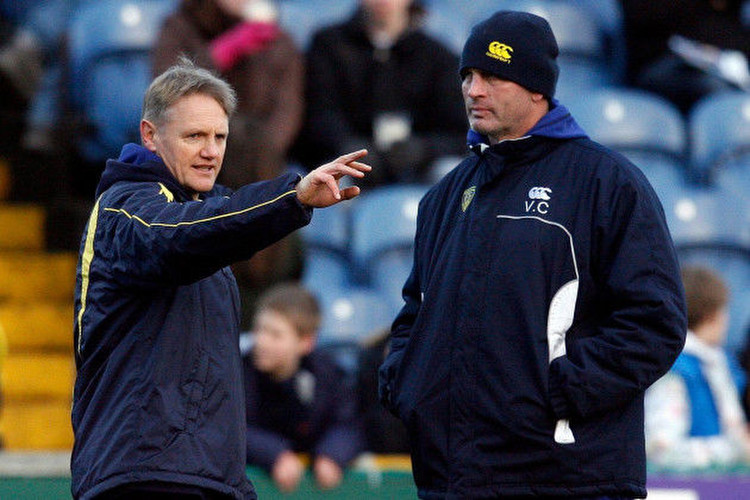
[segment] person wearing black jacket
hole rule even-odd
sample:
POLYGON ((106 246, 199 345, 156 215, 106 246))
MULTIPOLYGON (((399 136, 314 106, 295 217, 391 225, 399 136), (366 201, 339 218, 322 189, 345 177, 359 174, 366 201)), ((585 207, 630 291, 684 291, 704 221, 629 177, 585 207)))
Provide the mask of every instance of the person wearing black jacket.
POLYGON ((105 498, 226 498, 249 499, 257 498, 245 472, 245 412, 239 340, 239 300, 236 282, 227 265, 249 256, 309 222, 314 207, 325 207, 358 195, 359 187, 338 188, 343 174, 361 178, 370 167, 357 161, 367 151, 358 151, 315 169, 304 178, 291 174, 232 190, 215 184, 225 152, 229 119, 236 105, 235 94, 226 82, 184 60, 155 79, 146 92, 141 129, 142 145, 125 144, 119 159, 108 161, 97 190, 97 199, 82 238, 75 288, 74 341, 77 374, 73 395, 72 422, 75 439, 71 462, 73 498, 80 499, 105 498))
POLYGON ((409 435, 414 477, 421 499, 546 497, 550 498, 644 498, 646 471, 643 402, 645 389, 667 371, 683 347, 686 331, 685 301, 676 256, 659 200, 643 174, 628 160, 589 139, 564 106, 553 98, 558 70, 556 41, 547 21, 532 14, 502 10, 474 27, 462 53, 460 69, 472 153, 426 194, 419 205, 413 269, 402 290, 406 302, 391 328, 391 350, 380 370, 380 400, 405 423, 409 435))
POLYGON ((298 154, 300 160, 314 166, 321 159, 357 147, 366 147, 370 153, 367 161, 375 168, 365 181, 366 185, 406 182, 423 182, 428 179, 431 162, 440 156, 463 154, 465 150, 463 138, 466 126, 459 90, 455 84, 456 56, 446 47, 418 28, 423 9, 420 2, 408 0, 362 0, 353 17, 343 23, 322 29, 314 35, 307 57, 307 118, 299 141, 298 154))

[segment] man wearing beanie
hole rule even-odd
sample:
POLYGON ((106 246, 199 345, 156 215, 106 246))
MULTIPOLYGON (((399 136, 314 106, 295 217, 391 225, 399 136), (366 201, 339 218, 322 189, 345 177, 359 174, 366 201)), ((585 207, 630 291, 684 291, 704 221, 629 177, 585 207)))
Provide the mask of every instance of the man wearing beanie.
POLYGON ((644 390, 669 369, 684 344, 686 313, 677 260, 659 200, 641 172, 625 158, 590 140, 563 105, 554 100, 558 47, 547 21, 528 13, 500 11, 474 27, 461 55, 460 74, 469 125, 468 141, 472 154, 429 191, 420 204, 413 270, 404 287, 405 305, 393 324, 390 353, 380 370, 380 396, 384 404, 404 422, 409 432, 414 476, 420 498, 434 499, 534 497, 592 499, 645 497, 644 390))

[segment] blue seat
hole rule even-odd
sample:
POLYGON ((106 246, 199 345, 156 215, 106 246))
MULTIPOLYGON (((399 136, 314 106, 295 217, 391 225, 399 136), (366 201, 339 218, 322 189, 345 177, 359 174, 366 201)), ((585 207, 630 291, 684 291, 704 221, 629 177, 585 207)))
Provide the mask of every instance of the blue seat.
POLYGON ((721 246, 745 248, 750 248, 750 205, 746 199, 734 197, 719 188, 709 188, 693 186, 689 188, 675 189, 671 192, 660 193, 668 224, 677 249, 699 248, 707 245, 713 247, 721 246))
POLYGON ((456 54, 460 56, 464 44, 470 32, 472 25, 475 20, 471 15, 467 15, 467 7, 464 2, 451 2, 446 0, 438 2, 433 0, 428 7, 427 15, 424 21, 424 31, 434 38, 440 41, 456 54))
POLYGON ((693 107, 688 119, 689 130, 691 135, 691 159, 693 168, 710 179, 722 168, 750 164, 750 94, 743 92, 728 92, 707 95, 693 107))
POLYGON ((352 283, 351 268, 352 264, 344 255, 323 249, 313 247, 305 250, 304 260, 301 281, 307 289, 325 294, 343 287, 348 286, 352 283))
POLYGON ((611 87, 612 77, 609 70, 601 62, 589 60, 582 58, 572 58, 561 55, 558 59, 558 65, 560 70, 554 97, 562 103, 566 105, 570 102, 580 98, 582 94, 587 95, 594 91, 611 87))
POLYGON ((404 248, 387 251, 375 258, 371 264, 372 286, 382 294, 391 313, 394 317, 404 305, 402 294, 403 287, 410 273, 413 266, 413 250, 404 248))
POLYGON ((318 340, 322 344, 344 342, 359 342, 377 330, 389 327, 393 319, 392 315, 385 305, 386 301, 378 291, 367 287, 359 287, 346 286, 335 289, 330 289, 323 291, 314 291, 321 305, 322 313, 322 321, 318 340))
POLYGON ((393 318, 382 296, 372 289, 357 287, 341 287, 322 291, 314 291, 320 303, 322 312, 322 321, 318 337, 318 346, 331 354, 350 379, 355 375, 363 342, 375 332, 389 328, 393 318))
POLYGON ((624 81, 626 62, 626 48, 624 28, 624 16, 620 2, 616 0, 556 0, 573 4, 587 12, 594 19, 602 32, 604 40, 606 58, 610 69, 609 73, 616 83, 624 81))
POLYGON ((69 45, 70 75, 69 90, 73 107, 83 116, 85 123, 83 138, 78 147, 84 158, 90 161, 98 161, 117 155, 122 144, 129 142, 137 142, 139 138, 139 125, 143 95, 151 79, 150 51, 164 19, 177 5, 177 0, 105 0, 100 2, 85 3, 72 19, 69 31, 69 45))
POLYGON ((643 91, 609 87, 581 95, 576 99, 568 101, 567 106, 577 121, 593 139, 624 154, 637 152, 642 155, 667 158, 677 161, 683 161, 687 147, 687 138, 684 120, 679 111, 674 105, 659 96, 643 91))
POLYGON ((685 162, 665 155, 655 154, 649 152, 631 151, 625 151, 624 155, 640 169, 645 175, 658 194, 660 194, 665 191, 674 191, 682 187, 686 187, 690 186, 689 168, 685 162))
POLYGON ((350 204, 344 203, 340 203, 321 210, 315 210, 310 223, 301 230, 302 239, 307 247, 326 249, 336 252, 347 253, 351 237, 350 204))
POLYGON ((311 290, 330 289, 336 289, 347 285, 352 281, 349 245, 351 236, 349 204, 342 203, 314 212, 311 222, 301 230, 301 234, 304 247, 304 265, 302 279, 303 283, 311 290))
POLYGON ((416 221, 419 202, 427 190, 427 186, 417 185, 395 185, 381 187, 363 194, 352 207, 353 220, 352 257, 367 278, 372 275, 371 262, 386 251, 397 249, 409 250, 413 247, 416 228, 416 221))
POLYGON ((730 193, 734 196, 740 198, 744 198, 750 195, 750 154, 728 160, 716 168, 710 171, 709 179, 709 183, 718 187, 730 193))

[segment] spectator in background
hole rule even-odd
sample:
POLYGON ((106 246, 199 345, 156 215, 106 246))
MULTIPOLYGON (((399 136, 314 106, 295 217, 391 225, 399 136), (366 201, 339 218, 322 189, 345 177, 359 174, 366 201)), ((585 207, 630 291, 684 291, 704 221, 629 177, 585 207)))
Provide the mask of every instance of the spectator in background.
POLYGON ((698 99, 712 92, 750 85, 746 58, 750 56, 750 27, 743 25, 741 18, 742 0, 622 0, 628 58, 628 80, 630 84, 662 95, 676 104, 683 112, 687 112, 698 99))
POLYGON ((357 419, 355 398, 350 386, 345 386, 343 373, 333 361, 314 348, 321 315, 317 301, 308 291, 298 285, 279 285, 268 291, 259 299, 254 328, 254 345, 250 355, 244 360, 248 433, 247 450, 248 463, 268 470, 279 489, 285 493, 296 490, 305 469, 296 452, 311 454, 313 472, 318 485, 324 489, 334 488, 341 483, 344 468, 363 448, 361 432, 357 419))
POLYGON ((297 153, 303 163, 313 166, 318 159, 356 144, 368 147, 368 160, 373 166, 372 177, 365 181, 370 184, 401 182, 420 182, 426 180, 431 161, 441 156, 464 154, 466 119, 463 111, 459 86, 455 74, 458 61, 450 50, 420 30, 419 25, 424 9, 421 2, 414 0, 362 0, 353 17, 344 23, 323 29, 314 36, 308 55, 307 90, 307 119, 297 153))
MULTIPOLYGON (((255 181, 273 178, 285 170, 287 151, 298 133, 304 109, 303 98, 304 75, 303 58, 291 38, 277 25, 274 2, 266 0, 183 0, 178 10, 166 20, 153 50, 153 72, 158 74, 175 62, 180 54, 186 54, 199 66, 216 71, 236 89, 238 96, 238 109, 230 124, 232 140, 228 141, 225 162, 219 182, 233 188, 255 181)), ((275 283, 296 278, 300 275, 301 259, 298 249, 299 239, 293 235, 256 254, 251 260, 232 265, 241 290, 243 330, 250 327, 255 299, 262 290, 275 283)))
POLYGON ((728 326, 728 289, 722 279, 711 270, 700 267, 687 267, 681 272, 685 288, 688 312, 688 333, 684 349, 671 370, 648 390, 645 405, 648 460, 654 465, 677 469, 689 469, 750 463, 750 440, 736 385, 733 379, 727 356, 722 348, 728 326))
POLYGON ((42 52, 39 42, 30 31, 17 24, 17 20, 6 19, 0 10, 0 94, 3 98, 0 102, 0 128, 3 132, 0 142, 0 199, 6 199, 11 193, 11 166, 17 166, 22 160, 22 136, 25 126, 26 116, 30 103, 42 74, 42 52))

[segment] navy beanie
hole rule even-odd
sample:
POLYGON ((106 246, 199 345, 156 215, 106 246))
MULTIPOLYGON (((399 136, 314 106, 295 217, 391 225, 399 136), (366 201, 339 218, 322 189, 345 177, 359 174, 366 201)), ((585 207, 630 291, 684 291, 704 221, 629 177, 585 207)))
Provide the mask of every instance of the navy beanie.
POLYGON ((478 69, 506 80, 512 81, 531 91, 543 94, 548 98, 553 97, 559 70, 556 60, 559 51, 556 40, 549 24, 544 18, 526 12, 500 11, 474 26, 463 48, 460 63, 460 73, 462 77, 469 68, 478 69))

